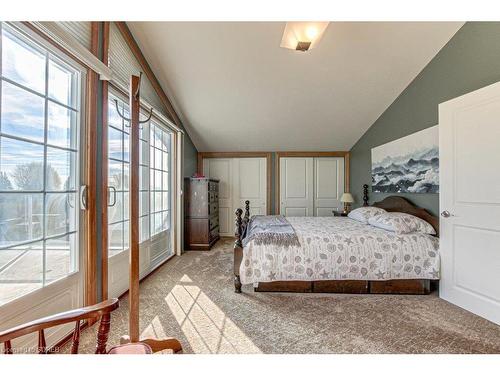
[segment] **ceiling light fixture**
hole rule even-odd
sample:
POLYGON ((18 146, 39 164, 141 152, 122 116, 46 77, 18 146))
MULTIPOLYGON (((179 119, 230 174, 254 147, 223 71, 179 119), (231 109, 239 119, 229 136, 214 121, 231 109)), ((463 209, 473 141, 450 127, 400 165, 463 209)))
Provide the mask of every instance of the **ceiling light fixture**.
POLYGON ((280 46, 281 47, 305 52, 315 47, 319 42, 328 26, 329 22, 287 22, 285 28, 280 46))

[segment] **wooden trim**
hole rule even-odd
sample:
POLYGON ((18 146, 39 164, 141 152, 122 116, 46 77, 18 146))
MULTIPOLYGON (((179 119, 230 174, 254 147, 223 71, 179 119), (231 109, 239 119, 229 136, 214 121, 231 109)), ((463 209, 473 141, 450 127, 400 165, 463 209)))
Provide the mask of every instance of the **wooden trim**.
MULTIPOLYGON (((87 186, 87 210, 85 211, 84 228, 85 255, 84 268, 85 269, 84 302, 86 306, 97 304, 97 235, 97 180, 97 156, 96 152, 97 146, 97 93, 99 81, 98 73, 88 69, 87 81, 86 100, 87 106, 86 110, 87 116, 85 134, 85 172, 84 182, 87 186)), ((98 51, 98 32, 99 26, 97 22, 92 22, 92 39, 91 52, 97 55, 98 51)), ((88 322, 91 326, 96 320, 88 322)))
POLYGON ((276 188, 275 195, 275 214, 280 214, 281 203, 280 190, 280 158, 285 157, 344 157, 344 177, 345 181, 344 184, 345 192, 349 192, 350 188, 350 151, 317 151, 319 152, 309 151, 304 152, 298 151, 286 151, 284 152, 276 152, 276 164, 275 168, 276 172, 275 179, 275 184, 276 188))
POLYGON ((276 153, 275 160, 275 208, 274 213, 277 215, 281 214, 280 213, 280 205, 281 207, 280 201, 281 203, 280 196, 280 158, 279 153, 276 153))
POLYGON ((272 152, 262 152, 259 151, 255 152, 198 152, 198 160, 197 158, 198 163, 197 168, 198 166, 198 172, 202 172, 203 168, 203 159, 208 158, 235 158, 258 157, 265 157, 272 156, 272 152))
MULTIPOLYGON (((102 81, 102 93, 101 144, 101 197, 101 223, 102 227, 101 244, 101 296, 102 300, 108 299, 108 108, 109 86, 108 81, 102 81)), ((109 22, 102 22, 102 59, 103 63, 108 64, 109 36, 109 22)))
POLYGON ((266 157, 266 189, 267 189, 266 194, 266 208, 267 206, 266 212, 269 216, 271 214, 271 210, 272 178, 272 155, 270 152, 266 157))
POLYGON ((179 180, 181 176, 178 170, 178 142, 179 132, 171 132, 171 146, 173 151, 170 155, 171 159, 170 165, 174 172, 172 176, 171 185, 173 192, 172 196, 170 198, 173 203, 173 214, 170 218, 171 222, 172 244, 174 252, 176 255, 179 253, 178 244, 178 230, 172 228, 176 228, 178 215, 180 215, 179 201, 178 197, 179 189, 179 180))
POLYGON ((203 174, 203 160, 209 158, 266 158, 266 208, 266 213, 269 215, 271 212, 271 199, 272 177, 272 152, 198 152, 197 157, 197 169, 198 173, 203 174))
POLYGON ((345 157, 345 155, 350 153, 347 151, 325 151, 327 152, 319 151, 318 152, 310 151, 305 152, 299 151, 287 151, 283 152, 279 151, 281 152, 276 152, 277 156, 280 157, 345 157))
POLYGON ((115 24, 126 41, 129 47, 138 61, 145 74, 151 83, 155 91, 165 106, 169 114, 170 119, 178 126, 182 128, 182 124, 174 108, 160 84, 132 34, 125 21, 115 22, 115 24))

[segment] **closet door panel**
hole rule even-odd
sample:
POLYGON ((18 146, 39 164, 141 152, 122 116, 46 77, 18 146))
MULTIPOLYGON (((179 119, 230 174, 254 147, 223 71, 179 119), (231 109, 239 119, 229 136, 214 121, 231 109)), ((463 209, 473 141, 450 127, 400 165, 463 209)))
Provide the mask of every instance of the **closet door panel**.
POLYGON ((280 159, 280 213, 286 216, 313 216, 313 190, 314 186, 313 175, 313 171, 314 159, 306 157, 285 157, 280 159))
POLYGON ((238 208, 244 209, 246 200, 250 200, 250 211, 251 215, 262 214, 266 214, 267 208, 267 167, 266 158, 211 158, 203 160, 203 171, 205 176, 219 180, 219 230, 221 236, 234 236, 234 211, 238 208))
POLYGON ((234 180, 234 209, 239 208, 244 209, 246 200, 250 200, 250 211, 251 215, 265 215, 267 210, 267 167, 265 158, 238 158, 234 160, 233 168, 234 174, 233 182, 234 180))
POLYGON ((314 200, 314 208, 315 216, 333 216, 333 210, 342 206, 340 199, 344 191, 344 158, 337 158, 321 157, 314 160, 315 177, 314 200))

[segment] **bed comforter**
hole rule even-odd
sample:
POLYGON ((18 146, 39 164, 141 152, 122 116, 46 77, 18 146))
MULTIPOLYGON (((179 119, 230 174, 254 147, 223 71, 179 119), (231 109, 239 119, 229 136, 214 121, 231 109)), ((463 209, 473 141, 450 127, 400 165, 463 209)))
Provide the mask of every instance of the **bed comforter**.
POLYGON ((439 251, 439 239, 429 235, 416 233, 400 235, 343 217, 287 217, 298 237, 301 246, 282 247, 274 245, 257 244, 252 240, 244 247, 240 273, 242 284, 277 281, 352 280, 428 279, 439 279, 440 262, 439 251))

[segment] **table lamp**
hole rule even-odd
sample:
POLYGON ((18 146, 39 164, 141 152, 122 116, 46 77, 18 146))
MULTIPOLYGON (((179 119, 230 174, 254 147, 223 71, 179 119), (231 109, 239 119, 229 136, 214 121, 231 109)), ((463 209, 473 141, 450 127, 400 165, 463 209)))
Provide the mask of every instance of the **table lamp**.
POLYGON ((354 202, 353 196, 349 193, 344 193, 341 197, 340 201, 343 203, 344 203, 344 211, 343 211, 346 215, 349 211, 349 208, 350 204, 354 202))

